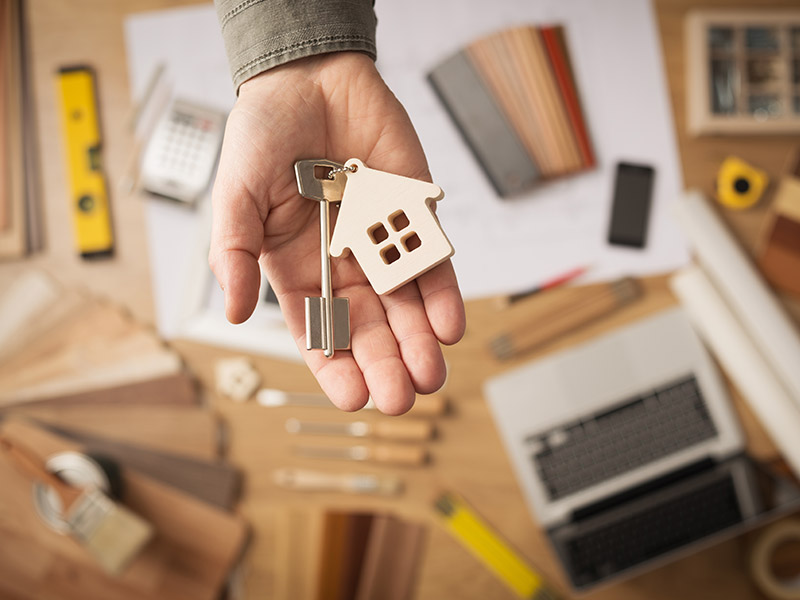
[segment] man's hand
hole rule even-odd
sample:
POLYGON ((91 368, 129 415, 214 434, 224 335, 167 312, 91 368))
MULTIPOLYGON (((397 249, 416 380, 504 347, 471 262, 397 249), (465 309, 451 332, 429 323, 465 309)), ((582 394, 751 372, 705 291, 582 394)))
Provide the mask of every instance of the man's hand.
POLYGON ((358 410, 371 395, 381 411, 401 415, 411 407, 416 393, 431 393, 442 387, 447 373, 439 343, 453 344, 462 337, 465 327, 464 307, 450 260, 445 262, 389 295, 377 296, 353 257, 331 259, 334 295, 351 298, 351 351, 337 351, 332 359, 305 349, 304 296, 320 296, 319 203, 299 197, 293 167, 297 159, 326 158, 342 163, 350 158, 361 158, 369 167, 418 179, 431 180, 424 153, 407 114, 380 77, 371 59, 359 53, 342 52, 299 60, 261 74, 245 82, 227 124, 218 173, 213 192, 213 220, 210 265, 225 293, 226 317, 235 324, 247 320, 258 302, 261 264, 279 300, 289 328, 308 365, 332 403, 344 410, 358 410))

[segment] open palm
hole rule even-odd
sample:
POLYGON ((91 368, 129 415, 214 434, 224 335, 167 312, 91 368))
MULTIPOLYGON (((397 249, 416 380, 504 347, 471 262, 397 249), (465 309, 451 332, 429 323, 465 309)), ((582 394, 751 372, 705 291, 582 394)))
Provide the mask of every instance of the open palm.
MULTIPOLYGON (((442 386, 446 371, 439 343, 452 344, 461 339, 465 326, 464 308, 450 261, 443 263, 385 297, 376 295, 352 255, 331 261, 334 296, 351 298, 351 351, 337 351, 332 359, 325 358, 321 351, 305 351, 304 296, 320 296, 319 204, 298 195, 293 166, 297 159, 326 158, 343 163, 350 158, 359 158, 372 168, 431 181, 423 150, 405 111, 378 74, 371 59, 359 53, 342 52, 299 60, 258 75, 241 86, 239 99, 228 120, 218 174, 213 193, 213 221, 210 265, 225 292, 227 318, 236 324, 247 319, 257 305, 260 279, 259 260, 280 302, 287 324, 313 374, 334 404, 347 411, 362 407, 370 395, 383 412, 400 415, 412 406, 415 393, 431 393, 442 386)), ((335 224, 336 209, 330 213, 335 224)))

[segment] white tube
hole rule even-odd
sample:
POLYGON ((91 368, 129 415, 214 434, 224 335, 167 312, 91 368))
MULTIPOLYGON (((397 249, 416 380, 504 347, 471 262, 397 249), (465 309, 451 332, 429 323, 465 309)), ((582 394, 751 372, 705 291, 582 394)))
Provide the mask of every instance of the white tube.
POLYGON ((796 475, 800 476, 800 408, 793 401, 769 364, 755 346, 738 320, 704 272, 699 267, 690 267, 673 276, 670 283, 673 291, 680 300, 698 334, 711 349, 750 407, 790 465, 796 475))
POLYGON ((675 206, 679 221, 694 248, 699 261, 756 346, 771 365, 800 410, 800 335, 786 312, 745 253, 699 191, 689 190, 675 206))

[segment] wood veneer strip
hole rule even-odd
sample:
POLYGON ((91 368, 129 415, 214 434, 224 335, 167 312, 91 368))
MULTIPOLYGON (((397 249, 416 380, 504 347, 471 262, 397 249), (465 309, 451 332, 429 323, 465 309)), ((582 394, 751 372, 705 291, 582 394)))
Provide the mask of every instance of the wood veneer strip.
POLYGON ((573 131, 575 135, 583 167, 591 167, 595 165, 596 161, 589 137, 575 82, 574 75, 570 64, 563 27, 546 27, 541 29, 541 35, 549 56, 550 61, 569 119, 573 131))
POLYGON ((503 51, 494 36, 473 42, 466 50, 478 73, 492 91, 493 96, 519 136, 526 149, 545 177, 552 175, 554 171, 552 157, 547 150, 545 137, 539 123, 535 121, 536 116, 527 111, 521 97, 513 87, 513 74, 509 80, 508 64, 503 58, 503 51))
POLYGON ((515 28, 508 32, 510 42, 518 59, 526 74, 524 79, 536 95, 553 135, 561 160, 562 167, 559 174, 567 174, 580 169, 582 165, 576 141, 550 64, 547 52, 538 29, 534 27, 515 28))

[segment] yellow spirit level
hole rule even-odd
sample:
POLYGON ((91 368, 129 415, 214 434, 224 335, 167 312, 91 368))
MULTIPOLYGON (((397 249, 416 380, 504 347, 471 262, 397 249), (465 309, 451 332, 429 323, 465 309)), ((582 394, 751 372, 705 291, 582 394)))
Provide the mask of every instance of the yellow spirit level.
POLYGON ((58 85, 60 92, 64 142, 70 186, 70 197, 75 235, 78 249, 83 258, 92 258, 112 255, 113 239, 107 190, 101 162, 101 141, 95 90, 95 79, 93 71, 89 66, 64 67, 58 71, 58 85))

